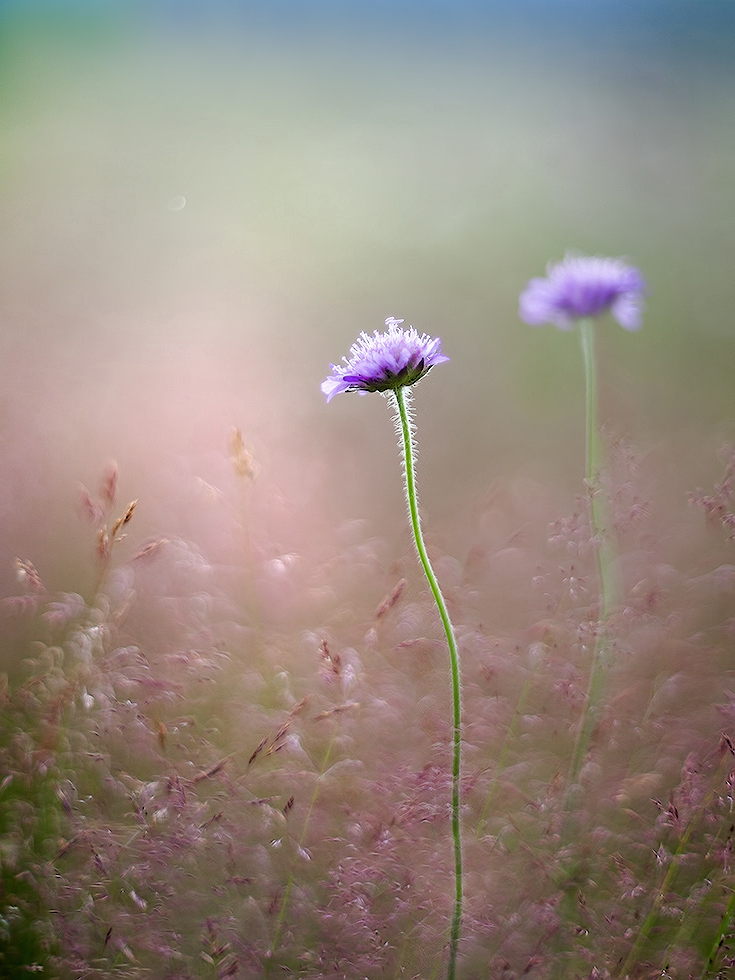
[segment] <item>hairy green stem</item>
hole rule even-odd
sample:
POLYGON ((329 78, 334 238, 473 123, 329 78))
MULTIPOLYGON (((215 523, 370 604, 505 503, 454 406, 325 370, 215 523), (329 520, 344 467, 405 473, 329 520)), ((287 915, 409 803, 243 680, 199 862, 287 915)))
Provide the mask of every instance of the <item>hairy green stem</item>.
POLYGON ((445 602, 426 550, 421 529, 415 480, 415 453, 408 407, 408 395, 404 387, 398 387, 393 393, 398 410, 397 427, 402 437, 407 501, 417 552, 439 612, 449 648, 453 712, 453 747, 451 821, 454 846, 455 894, 454 909, 450 932, 448 980, 455 980, 457 955, 461 923, 463 892, 463 880, 460 817, 461 725, 461 687, 459 658, 456 640, 445 602))

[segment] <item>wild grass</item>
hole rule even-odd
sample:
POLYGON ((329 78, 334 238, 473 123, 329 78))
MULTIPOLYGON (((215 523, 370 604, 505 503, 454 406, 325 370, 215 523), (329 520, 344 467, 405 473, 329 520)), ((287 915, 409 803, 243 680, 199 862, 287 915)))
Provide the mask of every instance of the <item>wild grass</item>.
MULTIPOLYGON (((0 972, 6 977, 117 978, 433 978, 445 973, 452 903, 451 714, 441 627, 409 547, 399 563, 364 522, 343 524, 313 561, 274 559, 252 542, 242 521, 229 516, 250 565, 235 583, 192 544, 174 538, 137 540, 136 517, 145 506, 145 486, 136 509, 116 500, 115 470, 107 470, 98 494, 82 493, 95 583, 88 595, 46 590, 42 554, 18 561, 19 593, 4 601, 6 631, 27 637, 24 661, 3 687, 0 721, 0 972)), ((656 502, 656 473, 629 446, 613 442, 602 482, 618 538, 619 607, 606 621, 610 660, 602 704, 575 782, 569 778, 598 630, 595 545, 583 496, 563 514, 548 489, 521 480, 494 488, 465 522, 466 553, 446 555, 436 534, 427 542, 455 627, 464 672, 462 809, 466 902, 457 974, 464 978, 726 978, 733 968, 733 859, 735 563, 732 559, 733 458, 727 454, 722 480, 712 489, 694 489, 677 514, 689 546, 678 550, 664 530, 671 518, 656 502)))

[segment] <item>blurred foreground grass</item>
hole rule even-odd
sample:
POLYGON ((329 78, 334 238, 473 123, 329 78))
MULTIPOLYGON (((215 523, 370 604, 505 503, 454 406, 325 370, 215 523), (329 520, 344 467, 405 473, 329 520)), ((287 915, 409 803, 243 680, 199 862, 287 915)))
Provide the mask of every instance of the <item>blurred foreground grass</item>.
POLYGON ((686 499, 722 479, 721 446, 733 440, 733 87, 730 33, 711 24, 682 45, 632 20, 603 40, 533 25, 435 28, 414 11, 414 18, 297 30, 284 20, 191 32, 163 16, 153 23, 20 16, 2 21, 0 435, 2 459, 0 577, 5 604, 2 846, 4 967, 15 977, 35 964, 50 976, 188 976, 427 977, 439 975, 449 904, 446 658, 408 539, 391 427, 379 398, 324 406, 318 383, 356 335, 395 314, 440 337, 452 361, 418 392, 421 491, 432 548, 459 627, 465 673, 467 892, 463 976, 496 976, 713 976, 730 968, 733 558, 727 530, 686 499), (583 492, 582 370, 575 336, 521 326, 515 314, 519 288, 568 248, 629 257, 645 272, 652 290, 643 332, 633 337, 606 323, 601 341, 602 409, 613 460, 610 481, 625 585, 606 709, 569 812, 565 780, 584 693, 596 599, 583 492), (78 480, 93 488, 108 458, 121 464, 118 510, 137 497, 136 516, 100 581, 93 526, 78 521, 78 480), (234 475, 227 451, 232 425, 240 426, 261 470, 252 487, 234 475), (42 585, 14 581, 16 555, 37 565, 42 585), (404 577, 408 585, 381 617, 375 611, 404 577))

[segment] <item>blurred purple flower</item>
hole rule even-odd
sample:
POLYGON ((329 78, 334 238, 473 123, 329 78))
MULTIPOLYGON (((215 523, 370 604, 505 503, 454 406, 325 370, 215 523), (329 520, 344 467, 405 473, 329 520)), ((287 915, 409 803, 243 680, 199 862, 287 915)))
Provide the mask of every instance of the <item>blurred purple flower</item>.
POLYGON ((527 323, 534 326, 551 323, 564 330, 571 329, 577 319, 598 316, 609 310, 623 328, 633 331, 641 327, 641 313, 646 287, 645 281, 637 269, 628 265, 621 259, 568 255, 562 262, 548 265, 546 278, 533 278, 519 298, 519 316, 527 323))
POLYGON ((354 390, 361 394, 368 392, 383 392, 414 384, 418 381, 435 365, 449 360, 441 351, 441 339, 418 334, 414 328, 402 329, 403 320, 390 317, 385 322, 387 330, 382 333, 375 331, 371 337, 363 331, 351 348, 348 358, 343 358, 344 365, 330 365, 335 373, 322 382, 321 389, 329 401, 338 393, 354 390))

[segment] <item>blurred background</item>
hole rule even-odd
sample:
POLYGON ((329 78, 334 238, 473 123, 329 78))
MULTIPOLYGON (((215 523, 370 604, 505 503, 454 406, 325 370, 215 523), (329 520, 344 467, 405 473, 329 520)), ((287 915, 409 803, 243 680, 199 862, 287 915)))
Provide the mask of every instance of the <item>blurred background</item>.
POLYGON ((258 464, 250 534, 261 557, 310 553, 344 520, 362 519, 401 556, 409 549, 393 430, 381 398, 340 397, 327 407, 318 385, 363 329, 371 332, 392 314, 441 339, 450 360, 418 387, 416 398, 424 520, 445 549, 461 558, 472 536, 472 515, 492 488, 524 478, 545 486, 564 514, 583 487, 583 369, 576 335, 526 327, 516 316, 519 290, 567 250, 626 257, 645 274, 651 291, 642 332, 630 335, 608 321, 599 330, 602 418, 646 458, 673 535, 689 489, 712 485, 723 469, 716 452, 735 435, 735 293, 735 7, 731 2, 587 0, 195 2, 5 2, 0 5, 0 527, 0 593, 15 593, 13 557, 30 558, 50 588, 84 591, 94 541, 77 516, 78 482, 94 487, 107 461, 118 461, 123 500, 139 499, 134 535, 181 535, 216 561, 233 561, 232 524, 221 509, 236 481, 227 449, 235 426, 258 464))

